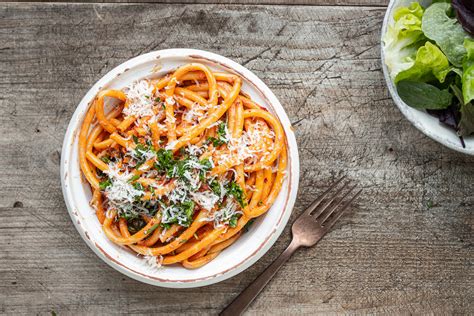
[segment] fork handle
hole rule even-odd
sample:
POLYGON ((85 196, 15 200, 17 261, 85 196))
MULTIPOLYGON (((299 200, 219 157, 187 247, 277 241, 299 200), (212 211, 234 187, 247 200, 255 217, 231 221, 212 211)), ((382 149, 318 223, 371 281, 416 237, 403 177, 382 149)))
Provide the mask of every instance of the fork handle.
POLYGON ((219 314, 222 316, 233 315, 241 315, 248 307, 267 284, 281 267, 292 255, 300 246, 295 242, 295 239, 293 239, 289 246, 279 256, 271 265, 266 268, 263 273, 262 273, 238 296, 219 314))

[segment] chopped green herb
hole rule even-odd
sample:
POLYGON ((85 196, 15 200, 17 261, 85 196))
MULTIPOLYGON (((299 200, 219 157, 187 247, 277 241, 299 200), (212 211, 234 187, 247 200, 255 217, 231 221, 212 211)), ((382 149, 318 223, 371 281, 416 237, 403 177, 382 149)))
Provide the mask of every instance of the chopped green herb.
POLYGON ((107 156, 102 157, 101 159, 103 162, 108 164, 109 162, 110 164, 110 158, 107 156))
POLYGON ((203 166, 203 170, 208 171, 212 169, 212 165, 211 161, 207 158, 200 160, 200 164, 203 166))
POLYGON ((146 235, 151 234, 155 229, 159 227, 159 224, 156 224, 154 225, 144 232, 145 234, 146 235))
POLYGON ((246 203, 243 191, 241 187, 234 181, 232 181, 226 187, 228 195, 232 196, 239 204, 243 209, 246 205, 246 203))
POLYGON ((137 182, 133 183, 132 185, 136 190, 143 191, 144 189, 142 185, 143 184, 141 184, 137 182))
POLYGON ((188 201, 182 202, 180 208, 185 214, 187 218, 187 227, 192 221, 192 217, 194 213, 194 202, 190 200, 188 201))
POLYGON ((215 146, 213 147, 218 147, 228 142, 227 137, 227 130, 226 123, 222 122, 221 122, 218 127, 217 132, 217 137, 208 137, 207 141, 212 143, 215 146))
POLYGON ((165 229, 169 229, 171 226, 171 224, 169 223, 162 223, 159 225, 165 229))
POLYGON ((237 214, 234 214, 229 221, 229 226, 233 228, 235 228, 236 227, 238 222, 238 218, 237 214))
POLYGON ((222 195, 221 194, 221 187, 218 181, 214 180, 212 180, 209 184, 209 186, 214 193, 218 196, 222 195))
POLYGON ((155 163, 154 164, 155 169, 159 171, 160 172, 164 172, 168 174, 169 176, 172 174, 174 167, 175 163, 175 159, 171 150, 159 149, 157 152, 157 158, 155 163))
POLYGON ((128 182, 132 183, 133 182, 139 179, 140 177, 140 175, 134 175, 128 182))
POLYGON ((185 243, 189 240, 187 239, 184 239, 180 240, 180 243, 185 243))
POLYGON ((108 187, 112 185, 112 183, 110 179, 108 179, 99 183, 99 186, 101 190, 105 190, 108 187))
POLYGON ((153 100, 156 102, 161 102, 161 98, 159 97, 157 97, 153 100))
POLYGON ((132 134, 132 138, 135 144, 139 144, 139 140, 137 136, 133 135, 132 134))

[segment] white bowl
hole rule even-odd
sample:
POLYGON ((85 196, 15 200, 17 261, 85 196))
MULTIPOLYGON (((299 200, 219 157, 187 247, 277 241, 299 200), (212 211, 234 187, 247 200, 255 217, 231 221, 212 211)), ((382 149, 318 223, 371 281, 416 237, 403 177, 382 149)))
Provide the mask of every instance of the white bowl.
POLYGON ((136 57, 116 67, 97 82, 87 93, 78 106, 69 124, 63 144, 61 160, 61 177, 63 193, 70 216, 79 233, 92 250, 109 265, 126 275, 143 282, 162 287, 187 288, 209 285, 229 278, 245 270, 265 254, 278 238, 289 219, 296 197, 299 178, 299 159, 295 136, 288 118, 278 99, 260 79, 247 69, 233 61, 219 55, 199 50, 187 49, 169 49, 149 53, 136 57), (78 158, 78 136, 83 117, 96 94, 104 88, 122 88, 134 80, 146 77, 161 76, 175 69, 179 66, 191 62, 200 62, 215 70, 233 72, 243 77, 243 89, 251 98, 277 116, 283 125, 287 137, 288 159, 287 176, 280 193, 274 204, 266 214, 256 220, 248 232, 244 234, 231 246, 225 250, 215 259, 208 264, 195 270, 189 270, 179 266, 167 266, 160 269, 152 269, 143 259, 132 252, 109 241, 103 232, 94 211, 89 205, 91 194, 89 186, 81 175, 78 158))
MULTIPOLYGON (((389 71, 385 63, 384 55, 383 40, 381 40, 381 46, 382 66, 385 79, 390 93, 395 103, 407 119, 418 129, 426 135, 436 141, 448 147, 457 151, 472 155, 474 155, 474 136, 465 137, 464 140, 466 146, 464 149, 459 138, 454 130, 440 123, 438 119, 424 111, 415 109, 407 105, 399 96, 394 83, 390 76, 389 71)), ((382 30, 382 39, 387 30, 388 25, 393 23, 393 14, 396 9, 401 6, 407 6, 416 0, 391 0, 387 9, 384 20, 382 30)), ((430 0, 417 1, 426 8, 431 2, 430 0)))

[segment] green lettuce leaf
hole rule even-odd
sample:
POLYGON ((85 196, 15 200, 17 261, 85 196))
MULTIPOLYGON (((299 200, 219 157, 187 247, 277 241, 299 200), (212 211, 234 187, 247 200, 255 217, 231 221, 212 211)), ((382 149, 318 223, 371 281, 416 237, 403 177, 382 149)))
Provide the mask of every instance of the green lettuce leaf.
POLYGON ((467 104, 473 100, 474 100, 474 40, 465 39, 464 44, 465 50, 466 48, 467 54, 463 62, 462 86, 462 91, 464 103, 467 104))
POLYGON ((401 72, 412 67, 415 62, 416 53, 418 49, 426 40, 421 28, 423 12, 423 9, 419 3, 413 2, 407 7, 399 7, 394 13, 394 23, 389 25, 386 33, 383 38, 383 42, 385 62, 390 72, 391 77, 394 78, 401 72))
POLYGON ((422 31, 426 37, 436 42, 436 43, 444 53, 452 64, 457 67, 461 67, 463 59, 466 54, 466 50, 463 44, 465 38, 469 36, 463 29, 455 17, 452 18, 447 14, 451 7, 450 3, 439 2, 431 5, 426 9, 422 19, 422 31))
POLYGON ((424 82, 428 82, 437 79, 441 82, 444 82, 446 75, 454 68, 449 65, 448 59, 438 47, 430 42, 426 42, 426 44, 418 49, 413 65, 409 68, 399 73, 395 78, 395 82, 403 80, 407 80, 424 82))
POLYGON ((432 85, 422 82, 404 80, 397 83, 397 90, 400 97, 405 103, 414 108, 419 109, 439 110, 448 108, 452 102, 452 94, 447 90, 449 89, 442 90, 432 85))

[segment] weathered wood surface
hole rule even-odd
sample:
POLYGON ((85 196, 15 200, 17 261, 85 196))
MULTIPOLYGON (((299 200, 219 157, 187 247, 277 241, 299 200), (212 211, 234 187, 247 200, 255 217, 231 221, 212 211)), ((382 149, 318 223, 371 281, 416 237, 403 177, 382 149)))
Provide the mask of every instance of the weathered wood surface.
MULTIPOLYGON (((387 6, 390 0, 181 0, 177 1, 171 0, 58 0, 17 0, 13 2, 71 2, 94 3, 170 3, 177 4, 175 3, 192 4, 236 4, 269 5, 311 5, 334 6, 387 6)), ((11 0, 0 0, 0 2, 11 2, 11 0)))
POLYGON ((316 248, 301 250, 289 261, 249 309, 249 314, 283 315, 304 313, 465 314, 474 313, 473 260, 474 158, 444 148, 417 131, 395 107, 385 87, 379 57, 379 40, 384 8, 333 7, 176 5, 0 4, 0 225, 0 313, 11 314, 106 314, 181 313, 200 314, 217 313, 260 273, 288 244, 290 236, 289 226, 271 250, 255 265, 232 279, 201 289, 177 290, 163 289, 139 283, 120 274, 98 259, 82 240, 72 224, 63 201, 59 178, 60 149, 67 124, 77 104, 92 84, 113 67, 132 57, 152 50, 174 47, 191 47, 213 51, 238 61, 253 71, 270 86, 283 104, 295 126, 301 158, 300 191, 291 221, 338 175, 344 173, 366 188, 351 216, 344 219, 316 248))

